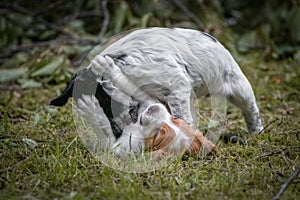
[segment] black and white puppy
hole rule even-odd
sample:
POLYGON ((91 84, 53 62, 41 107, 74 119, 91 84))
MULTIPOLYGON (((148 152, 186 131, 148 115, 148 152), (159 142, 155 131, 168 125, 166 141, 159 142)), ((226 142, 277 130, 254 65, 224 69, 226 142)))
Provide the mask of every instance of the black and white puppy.
POLYGON ((150 28, 134 31, 109 46, 94 58, 88 67, 81 70, 59 97, 51 101, 50 105, 61 106, 65 104, 69 97, 81 98, 82 94, 94 94, 98 100, 112 127, 113 133, 116 137, 120 137, 124 128, 123 120, 116 118, 129 111, 135 123, 138 117, 149 105, 160 102, 166 103, 170 109, 172 115, 185 121, 191 125, 195 124, 192 116, 190 98, 194 90, 198 96, 211 95, 219 95, 224 96, 235 105, 240 108, 245 119, 250 134, 260 132, 263 128, 255 98, 251 85, 229 52, 213 37, 206 33, 194 30, 177 28, 150 28), (119 106, 117 114, 112 110, 119 106))

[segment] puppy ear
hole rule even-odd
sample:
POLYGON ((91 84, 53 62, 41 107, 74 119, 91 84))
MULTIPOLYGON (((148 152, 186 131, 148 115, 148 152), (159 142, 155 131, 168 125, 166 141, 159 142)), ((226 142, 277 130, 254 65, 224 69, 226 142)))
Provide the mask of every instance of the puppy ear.
POLYGON ((216 146, 208 139, 204 136, 203 136, 202 132, 201 132, 197 130, 195 133, 195 137, 192 143, 191 147, 193 147, 193 142, 194 144, 194 148, 196 149, 190 149, 195 152, 193 152, 193 153, 199 156, 205 156, 213 152, 217 152, 218 151, 216 146))
POLYGON ((172 123, 178 127, 184 133, 190 138, 191 138, 191 142, 189 148, 188 148, 186 153, 190 155, 198 156, 202 155, 206 155, 211 152, 213 151, 217 152, 217 149, 215 145, 202 134, 203 133, 198 130, 195 130, 188 125, 184 120, 179 119, 171 118, 172 123))
POLYGON ((145 145, 147 150, 150 151, 155 151, 165 149, 170 145, 171 145, 173 140, 174 140, 176 135, 174 130, 169 126, 167 124, 163 124, 158 128, 154 130, 154 134, 153 132, 150 137, 145 139, 145 145))
POLYGON ((72 97, 73 89, 75 81, 76 75, 75 75, 70 82, 68 82, 66 87, 63 92, 59 95, 60 96, 50 101, 49 106, 63 106, 67 103, 69 98, 72 97))

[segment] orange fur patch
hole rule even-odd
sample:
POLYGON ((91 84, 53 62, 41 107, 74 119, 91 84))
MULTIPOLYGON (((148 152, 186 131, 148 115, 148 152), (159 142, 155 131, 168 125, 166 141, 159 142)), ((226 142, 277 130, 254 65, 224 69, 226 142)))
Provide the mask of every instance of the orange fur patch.
POLYGON ((150 151, 154 151, 164 149, 170 144, 172 143, 175 138, 175 134, 176 135, 174 131, 170 126, 166 124, 162 124, 162 125, 155 129, 154 130, 150 135, 150 137, 144 139, 145 143, 146 150, 150 151))
POLYGON ((162 156, 167 153, 172 153, 178 156, 185 151, 184 154, 189 156, 193 156, 206 155, 212 151, 218 151, 215 145, 205 137, 203 135, 200 131, 196 130, 196 131, 191 128, 186 122, 180 119, 176 119, 172 117, 171 119, 172 123, 180 129, 191 141, 188 147, 184 145, 184 141, 180 141, 180 147, 177 149, 171 149, 171 145, 175 140, 176 133, 170 126, 166 124, 162 124, 162 125, 153 130, 149 137, 144 139, 146 150, 149 151, 154 152, 154 158, 158 158, 162 156))
POLYGON ((217 152, 217 147, 202 134, 203 133, 198 130, 195 130, 191 127, 184 121, 182 119, 178 119, 172 117, 171 120, 174 125, 175 125, 192 140, 189 147, 188 148, 185 153, 187 155, 195 156, 199 156, 200 154, 205 155, 213 151, 217 152))

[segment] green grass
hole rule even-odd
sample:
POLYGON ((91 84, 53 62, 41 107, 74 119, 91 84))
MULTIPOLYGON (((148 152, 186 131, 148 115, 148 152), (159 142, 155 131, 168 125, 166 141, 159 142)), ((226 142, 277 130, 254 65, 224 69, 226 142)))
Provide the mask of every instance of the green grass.
MULTIPOLYGON (((48 86, 42 89, 14 90, 2 90, 0 96, 0 154, 1 158, 0 167, 0 199, 272 199, 279 190, 281 186, 300 164, 300 79, 299 66, 288 60, 277 62, 263 62, 259 53, 235 56, 252 84, 254 88, 266 129, 264 133, 253 137, 249 136, 246 132, 244 123, 239 111, 231 105, 228 109, 228 120, 227 129, 237 133, 251 141, 251 145, 224 144, 221 140, 217 144, 219 150, 218 154, 208 157, 204 160, 193 158, 178 162, 172 162, 166 167, 150 173, 126 173, 109 168, 96 159, 84 146, 78 137, 75 127, 70 103, 65 107, 53 111, 48 109, 47 105, 50 99, 56 96, 64 86, 48 86), (37 142, 37 147, 26 143, 23 138, 31 139, 37 142)), ((287 189, 283 194, 282 199, 300 199, 300 181, 299 176, 292 181, 287 189)))

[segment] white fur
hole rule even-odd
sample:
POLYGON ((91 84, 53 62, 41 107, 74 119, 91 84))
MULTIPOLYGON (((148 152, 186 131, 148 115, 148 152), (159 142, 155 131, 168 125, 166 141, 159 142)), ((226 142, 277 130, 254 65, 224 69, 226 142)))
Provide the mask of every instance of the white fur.
POLYGON ((209 94, 225 96, 228 100, 240 108, 245 119, 248 129, 251 134, 261 131, 263 128, 255 98, 251 85, 231 55, 218 41, 208 34, 194 30, 175 28, 176 29, 160 28, 149 28, 135 31, 122 38, 108 47, 93 59, 90 67, 97 75, 109 80, 114 87, 112 98, 117 97, 121 102, 123 97, 128 97, 122 100, 127 101, 129 97, 134 97, 141 105, 140 113, 149 105, 157 102, 158 99, 163 99, 167 101, 170 106, 173 115, 181 118, 186 121, 191 125, 197 124, 193 120, 190 108, 190 97, 193 90, 200 96, 209 94), (166 96, 166 87, 171 93, 166 96))

